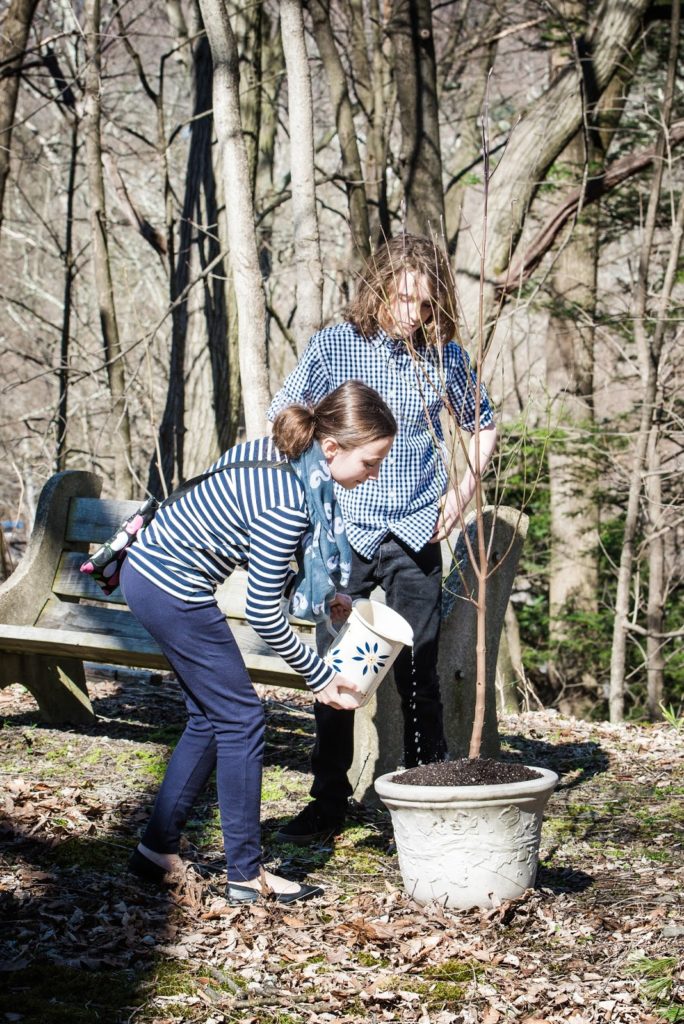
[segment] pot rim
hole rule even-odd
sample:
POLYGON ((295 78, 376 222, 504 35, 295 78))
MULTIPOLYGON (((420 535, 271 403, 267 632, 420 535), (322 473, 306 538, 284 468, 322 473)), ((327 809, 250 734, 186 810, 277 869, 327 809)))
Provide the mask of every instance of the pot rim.
POLYGON ((396 783, 392 781, 398 770, 384 774, 375 779, 374 786, 378 795, 384 802, 386 798, 395 803, 412 803, 421 802, 427 805, 449 802, 473 803, 481 801, 515 799, 521 796, 531 796, 555 788, 559 780, 558 774, 552 770, 530 765, 526 765, 530 770, 540 773, 542 777, 522 781, 488 785, 446 786, 411 785, 396 783))
POLYGON ((414 638, 412 629, 409 623, 397 612, 384 603, 368 598, 358 598, 353 602, 351 615, 360 622, 363 627, 393 646, 399 644, 405 646, 412 646, 414 638), (392 628, 383 630, 377 625, 368 621, 361 612, 364 606, 378 607, 379 613, 387 617, 392 628))

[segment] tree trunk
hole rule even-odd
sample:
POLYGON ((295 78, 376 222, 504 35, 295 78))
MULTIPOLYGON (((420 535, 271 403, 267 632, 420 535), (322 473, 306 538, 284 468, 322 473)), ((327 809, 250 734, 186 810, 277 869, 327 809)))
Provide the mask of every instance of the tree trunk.
POLYGON ((239 104, 242 129, 247 155, 251 193, 254 202, 256 191, 256 184, 259 159, 259 143, 262 113, 263 65, 262 53, 264 9, 263 0, 251 4, 231 3, 229 8, 233 26, 239 62, 239 104))
POLYGON ((133 487, 130 425, 126 399, 125 370, 118 329, 108 246, 108 232, 101 146, 101 118, 100 99, 101 77, 100 22, 100 0, 86 0, 84 11, 86 55, 84 122, 88 176, 91 237, 95 285, 111 399, 111 418, 114 428, 110 446, 114 456, 114 485, 117 498, 133 497, 133 487))
POLYGON ((28 35, 38 0, 11 0, 0 29, 0 67, 3 73, 0 83, 0 233, 2 228, 5 190, 10 167, 12 130, 14 122, 20 83, 21 71, 28 35))
POLYGON ((387 38, 379 2, 371 0, 370 7, 372 30, 372 61, 371 65, 373 100, 369 118, 365 174, 367 197, 372 204, 369 211, 369 218, 372 237, 377 246, 390 236, 390 219, 388 205, 387 166, 390 134, 389 121, 390 96, 392 89, 391 62, 391 43, 387 38))
MULTIPOLYGON (((444 164, 448 179, 445 196, 446 235, 450 251, 455 249, 461 222, 461 213, 468 171, 481 162, 482 134, 480 120, 485 105, 490 71, 493 67, 498 46, 498 31, 503 19, 503 12, 495 4, 487 15, 486 22, 481 33, 486 42, 474 52, 469 52, 457 68, 450 67, 446 72, 449 81, 460 80, 462 100, 460 106, 458 147, 445 156, 444 164)), ((458 26, 463 32, 467 29, 463 18, 458 26)), ((441 69, 440 77, 446 73, 441 69)))
MULTIPOLYGON (((608 0, 600 8, 600 15, 588 39, 581 41, 581 78, 574 63, 568 64, 534 103, 513 130, 490 183, 488 206, 489 236, 486 255, 486 278, 485 311, 488 317, 494 298, 494 282, 505 270, 516 244, 533 195, 550 166, 582 126, 587 104, 594 105, 623 61, 640 30, 642 20, 650 0, 608 0)), ((460 236, 458 253, 459 287, 466 323, 476 323, 479 303, 478 289, 480 252, 482 247, 481 196, 477 191, 469 193, 465 207, 471 228, 460 236)))
POLYGON ((68 417, 70 343, 73 285, 75 273, 75 265, 73 249, 73 234, 75 183, 78 149, 78 140, 79 120, 75 113, 72 116, 69 174, 67 188, 67 204, 65 237, 63 253, 64 267, 64 291, 60 348, 59 381, 59 392, 56 431, 56 468, 58 472, 67 468, 68 447, 67 442, 68 417))
POLYGON ((352 109, 345 72, 337 47, 330 22, 328 0, 311 0, 309 7, 313 22, 314 34, 327 79, 341 153, 342 171, 348 198, 350 225, 353 248, 353 258, 357 263, 370 255, 370 230, 363 172, 360 158, 352 109))
POLYGON ((549 318, 546 351, 546 379, 549 398, 554 404, 562 434, 551 442, 548 455, 549 466, 551 549, 549 573, 549 641, 555 652, 551 673, 552 679, 559 688, 566 682, 572 684, 571 696, 561 709, 570 714, 580 711, 584 690, 595 691, 596 681, 590 666, 584 666, 581 678, 576 675, 576 660, 572 648, 565 650, 566 641, 573 641, 568 617, 575 613, 595 613, 598 609, 598 518, 596 470, 591 456, 593 423, 593 355, 598 243, 596 218, 593 210, 574 229, 572 238, 559 256, 553 277, 553 293, 556 313, 549 318))
POLYGON ((627 508, 618 576, 610 671, 609 702, 611 722, 620 722, 624 718, 627 637, 629 630, 629 604, 644 464, 652 429, 658 429, 655 416, 658 387, 658 372, 669 303, 682 244, 682 228, 684 224, 684 193, 680 197, 679 206, 673 230, 673 239, 656 315, 652 335, 648 334, 646 325, 649 288, 649 270, 654 241, 658 207, 662 189, 664 169, 665 143, 671 120, 674 97, 679 40, 680 8, 679 0, 673 4, 667 81, 653 177, 644 227, 639 263, 635 301, 634 333, 644 380, 639 429, 631 467, 627 508))
POLYGON ((402 142, 400 158, 406 211, 406 230, 440 239, 444 231, 444 209, 435 52, 432 25, 431 5, 428 0, 393 0, 390 28, 394 53, 394 74, 400 113, 402 142))
POLYGON ((229 331, 225 281, 226 275, 224 254, 227 250, 226 236, 220 227, 216 177, 213 159, 213 121, 210 114, 212 102, 212 61, 208 41, 203 36, 197 42, 193 57, 196 97, 196 112, 205 114, 193 127, 193 142, 189 159, 186 203, 189 213, 188 250, 180 250, 177 270, 189 273, 191 281, 200 278, 188 298, 185 379, 186 424, 184 470, 185 478, 199 474, 223 451, 234 443, 240 406, 239 389, 232 388, 229 364, 229 331))
POLYGON ((200 4, 211 48, 214 67, 214 116, 219 147, 230 236, 230 262, 233 275, 238 317, 241 379, 247 437, 259 436, 265 430, 269 391, 265 341, 266 325, 264 290, 259 263, 247 151, 242 133, 239 99, 238 59, 234 35, 225 7, 219 0, 201 0, 200 4))
MULTIPOLYGON (((546 339, 546 386, 561 432, 550 443, 548 456, 550 496, 549 641, 553 653, 550 666, 550 680, 560 696, 559 707, 565 713, 582 715, 585 692, 596 690, 596 677, 586 664, 580 677, 573 648, 573 631, 569 620, 573 613, 596 613, 598 605, 598 514, 595 473, 590 455, 593 424, 593 381, 598 252, 598 208, 592 207, 582 212, 555 258, 550 286, 551 304, 546 339)), ((583 180, 588 166, 595 168, 602 155, 589 132, 581 131, 569 142, 557 162, 558 177, 575 185, 583 180)), ((565 25, 584 25, 585 4, 580 0, 562 0, 559 8, 565 25)), ((556 46, 551 54, 551 67, 556 74, 572 57, 573 38, 569 37, 564 46, 556 46)))
POLYGON ((648 562, 647 635, 646 641, 647 705, 649 718, 654 722, 662 718, 661 704, 664 693, 664 672, 665 666, 664 641, 660 635, 664 632, 666 587, 665 560, 665 535, 666 525, 663 504, 663 494, 659 445, 660 433, 658 425, 660 417, 656 410, 647 448, 645 482, 648 562))
POLYGON ((172 311, 172 337, 169 383, 165 408, 159 432, 160 473, 155 460, 151 468, 149 489, 156 494, 168 491, 174 480, 186 479, 200 472, 235 440, 240 405, 239 384, 231 374, 231 366, 224 255, 227 250, 225 226, 219 216, 220 205, 213 159, 212 82, 212 60, 207 36, 200 35, 192 49, 191 78, 194 101, 178 239, 176 244, 173 204, 169 204, 167 235, 170 254, 170 300, 172 311))
POLYGON ((288 84, 288 112, 292 190, 293 233, 296 275, 296 302, 295 333, 298 349, 302 350, 313 333, 320 328, 322 319, 323 276, 320 251, 320 240, 316 208, 314 168, 314 135, 312 91, 305 40, 303 14, 300 0, 282 0, 280 6, 281 32, 288 84))
MULTIPOLYGON (((280 28, 264 11, 264 23, 262 31, 261 60, 261 87, 262 97, 257 160, 256 195, 256 204, 259 209, 273 198, 277 139, 280 114, 278 103, 279 94, 286 77, 280 28)), ((274 215, 272 210, 260 213, 258 227, 259 260, 267 296, 273 263, 273 243, 274 215)), ((271 316, 270 307, 267 311, 266 360, 270 373, 272 369, 271 334, 271 316)), ((235 333, 235 315, 231 315, 231 333, 235 333)), ((234 310, 235 298, 232 288, 230 310, 234 310)))

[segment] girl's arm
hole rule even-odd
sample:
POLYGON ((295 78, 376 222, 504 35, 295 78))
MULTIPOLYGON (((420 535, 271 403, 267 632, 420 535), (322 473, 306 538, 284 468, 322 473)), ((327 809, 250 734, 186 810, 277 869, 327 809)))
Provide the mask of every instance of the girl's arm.
MULTIPOLYGON (((336 672, 321 659, 314 648, 304 644, 294 632, 282 610, 283 589, 290 575, 290 564, 302 535, 309 524, 306 514, 302 511, 282 506, 269 509, 250 524, 250 549, 247 579, 246 618, 259 636, 296 671, 304 676, 310 688, 317 693, 332 683, 347 685, 336 672)), ((350 702, 349 707, 356 707, 356 702, 350 702)))

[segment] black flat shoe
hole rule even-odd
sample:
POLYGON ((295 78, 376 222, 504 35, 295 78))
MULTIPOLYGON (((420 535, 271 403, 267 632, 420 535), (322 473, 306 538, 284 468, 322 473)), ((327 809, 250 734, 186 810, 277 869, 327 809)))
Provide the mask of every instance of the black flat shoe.
POLYGON ((296 891, 289 893, 277 893, 269 891, 264 894, 260 890, 236 883, 229 882, 226 888, 226 898, 230 905, 250 904, 262 899, 286 905, 298 901, 305 901, 321 895, 325 892, 320 886, 302 884, 296 891))
POLYGON ((158 885, 162 885, 166 879, 168 872, 162 867, 142 854, 140 850, 136 848, 133 852, 128 863, 128 870, 144 881, 150 882, 158 885))

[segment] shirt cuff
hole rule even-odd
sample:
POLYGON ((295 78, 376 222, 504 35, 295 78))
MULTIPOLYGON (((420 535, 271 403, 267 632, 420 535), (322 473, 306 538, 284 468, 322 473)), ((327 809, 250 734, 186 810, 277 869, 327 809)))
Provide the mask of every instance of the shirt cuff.
POLYGON ((319 664, 307 678, 307 684, 313 692, 318 692, 330 683, 338 673, 334 669, 319 658, 319 664))

